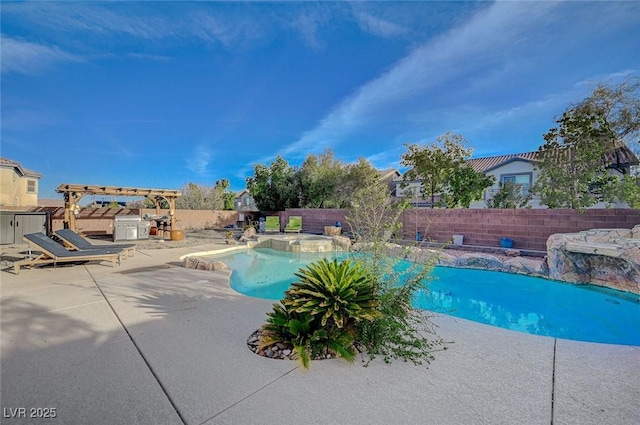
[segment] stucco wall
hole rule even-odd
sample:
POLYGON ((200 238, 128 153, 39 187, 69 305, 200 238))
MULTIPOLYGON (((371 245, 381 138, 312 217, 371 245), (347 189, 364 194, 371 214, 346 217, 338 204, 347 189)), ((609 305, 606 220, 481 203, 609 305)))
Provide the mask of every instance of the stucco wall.
MULTIPOLYGON (((176 210, 176 217, 179 226, 186 230, 190 229, 221 228, 230 224, 236 224, 238 217, 238 211, 222 211, 200 210, 176 210)), ((142 209, 140 214, 143 216, 148 213, 152 215, 156 214, 155 209, 142 209)), ((161 214, 165 214, 167 211, 161 212, 161 214)))
POLYGON ((38 202, 38 189, 39 183, 37 178, 20 176, 14 169, 2 167, 4 168, 0 168, 0 206, 11 206, 26 207, 37 206, 38 202), (36 187, 36 193, 27 193, 27 180, 31 180, 35 181, 36 187))

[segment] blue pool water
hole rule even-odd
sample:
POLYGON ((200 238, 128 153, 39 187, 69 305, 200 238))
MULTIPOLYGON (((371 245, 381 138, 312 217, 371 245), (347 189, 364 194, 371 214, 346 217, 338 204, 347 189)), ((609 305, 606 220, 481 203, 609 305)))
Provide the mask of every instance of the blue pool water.
MULTIPOLYGON (((414 305, 418 308, 517 331, 574 340, 631 345, 640 345, 640 302, 637 296, 588 285, 575 285, 538 278, 490 271, 436 267, 427 293, 420 294, 414 301, 414 305)), ((332 254, 296 254, 263 249, 238 252, 218 257, 232 269, 231 287, 238 292, 254 297, 279 300, 295 279, 294 271, 324 256, 331 258, 332 254)))

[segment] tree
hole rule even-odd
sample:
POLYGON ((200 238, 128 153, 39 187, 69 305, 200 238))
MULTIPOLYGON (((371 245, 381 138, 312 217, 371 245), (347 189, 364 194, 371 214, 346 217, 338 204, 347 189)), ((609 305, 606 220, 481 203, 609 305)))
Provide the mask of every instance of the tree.
POLYGON ((223 197, 224 189, 224 180, 216 182, 216 186, 212 187, 193 183, 189 183, 182 188, 182 195, 176 199, 176 208, 180 209, 195 210, 219 210, 223 208, 224 204, 223 197))
POLYGON ((364 158, 359 158, 356 163, 346 165, 344 172, 344 176, 338 183, 335 189, 335 197, 339 208, 350 208, 352 205, 353 194, 359 189, 372 182, 376 182, 384 187, 384 182, 379 181, 378 171, 373 167, 369 161, 364 158))
POLYGON ((344 179, 346 169, 342 162, 336 159, 332 150, 328 149, 319 155, 308 155, 302 165, 298 173, 299 174, 301 194, 301 206, 308 208, 339 207, 339 202, 336 197, 336 190, 340 181, 344 179))
POLYGON ((495 183, 495 176, 488 176, 481 172, 474 170, 469 164, 465 164, 452 170, 446 191, 442 196, 447 208, 457 208, 455 207, 469 208, 471 203, 482 198, 483 191, 495 183))
POLYGON ((229 190, 230 183, 228 179, 222 179, 215 182, 214 190, 216 198, 220 200, 216 204, 220 206, 220 209, 229 210, 235 210, 235 193, 229 190))
POLYGON ((246 179, 247 184, 246 188, 252 195, 258 208, 264 211, 281 211, 287 208, 298 208, 300 204, 300 185, 295 168, 289 165, 288 162, 278 155, 276 159, 268 166, 261 164, 254 165, 254 176, 246 179))
POLYGON ((634 186, 634 180, 626 179, 627 170, 621 161, 618 149, 623 141, 638 137, 640 130, 640 81, 636 79, 627 81, 616 87, 599 85, 591 95, 578 104, 568 108, 557 121, 558 126, 549 130, 544 136, 545 143, 538 149, 538 154, 540 174, 532 189, 533 193, 540 195, 541 203, 553 208, 569 208, 578 209, 592 206, 600 201, 610 203, 620 200, 633 203, 634 195, 639 189, 634 186), (620 172, 623 178, 612 175, 609 171, 612 168, 620 172))
POLYGON ((405 180, 420 180, 422 196, 431 200, 431 207, 446 206, 451 208, 459 206, 468 207, 472 201, 480 199, 483 191, 493 184, 494 179, 472 169, 465 161, 471 156, 472 149, 466 147, 466 141, 462 135, 448 132, 438 137, 437 142, 427 146, 423 146, 415 144, 405 145, 408 151, 401 156, 401 165, 412 167, 405 174, 405 180))
POLYGON ((509 209, 522 208, 526 207, 531 199, 531 193, 524 195, 522 189, 522 185, 510 181, 499 184, 499 189, 492 199, 487 199, 487 204, 488 208, 498 208, 509 209))
POLYGON ((599 84, 594 90, 592 94, 574 107, 579 111, 590 113, 596 113, 601 115, 615 136, 610 142, 613 143, 622 141, 635 150, 636 154, 640 154, 640 77, 629 78, 618 85, 611 85, 599 84))
POLYGON ((636 209, 640 209, 640 176, 635 176, 626 175, 621 179, 620 183, 617 187, 618 192, 617 197, 624 200, 628 203, 630 207, 636 209))

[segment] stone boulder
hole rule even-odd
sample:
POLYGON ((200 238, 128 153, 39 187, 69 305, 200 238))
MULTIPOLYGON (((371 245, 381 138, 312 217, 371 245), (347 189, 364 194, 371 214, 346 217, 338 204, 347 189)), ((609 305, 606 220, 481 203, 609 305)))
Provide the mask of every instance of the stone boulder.
POLYGON ((597 229, 568 234, 555 234, 550 236, 547 241, 547 259, 550 278, 573 283, 587 283, 640 294, 640 224, 632 229, 597 229))
POLYGON ((548 268, 546 262, 540 259, 536 259, 523 257, 514 257, 516 258, 511 258, 503 262, 502 267, 505 272, 522 274, 531 276, 542 277, 548 277, 548 268))
POLYGON ((455 267, 458 259, 456 256, 449 254, 445 252, 439 252, 438 254, 437 261, 437 265, 444 266, 455 267))
POLYGON ((349 251, 351 248, 351 241, 349 237, 343 236, 333 236, 332 239, 337 247, 344 251, 349 251))
POLYGON ((257 234, 255 227, 251 226, 244 231, 239 240, 241 242, 246 242, 246 241, 254 239, 257 234))
POLYGON ((489 254, 479 253, 467 253, 469 254, 464 254, 457 258, 455 265, 456 267, 469 268, 475 268, 487 270, 491 270, 498 271, 502 270, 502 262, 498 258, 494 256, 489 254))
POLYGON ((210 258, 190 256, 183 259, 183 266, 186 268, 199 270, 216 271, 229 271, 228 267, 225 263, 210 258))

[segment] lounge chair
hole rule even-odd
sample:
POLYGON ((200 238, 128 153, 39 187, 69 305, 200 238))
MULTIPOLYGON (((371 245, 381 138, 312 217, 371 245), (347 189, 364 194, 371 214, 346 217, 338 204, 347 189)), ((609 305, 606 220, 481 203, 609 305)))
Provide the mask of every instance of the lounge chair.
POLYGON ((302 229, 302 217, 300 216, 291 216, 290 218, 289 216, 289 221, 284 230, 285 233, 290 232, 295 232, 300 233, 302 229))
POLYGON ((279 216, 268 216, 266 217, 265 228, 265 233, 270 232, 280 232, 280 223, 279 216))
POLYGON ((55 233, 64 243, 67 247, 77 251, 101 249, 121 249, 125 256, 135 255, 135 244, 120 244, 94 245, 86 239, 70 229, 63 229, 55 232, 55 233))
POLYGON ((99 260, 106 261, 111 261, 113 266, 120 262, 121 249, 95 249, 84 251, 70 251, 61 245, 51 239, 43 233, 34 233, 24 235, 24 240, 31 245, 35 245, 38 250, 43 252, 35 258, 28 258, 14 262, 14 273, 19 274, 20 266, 26 266, 30 268, 36 265, 43 264, 54 264, 67 262, 99 260))

